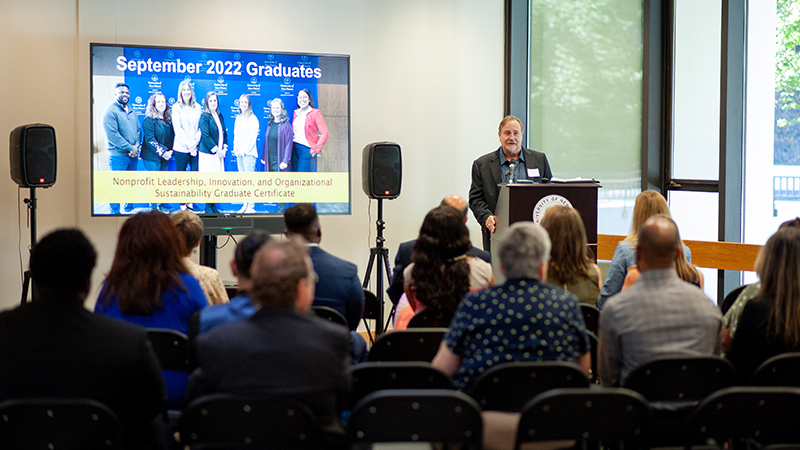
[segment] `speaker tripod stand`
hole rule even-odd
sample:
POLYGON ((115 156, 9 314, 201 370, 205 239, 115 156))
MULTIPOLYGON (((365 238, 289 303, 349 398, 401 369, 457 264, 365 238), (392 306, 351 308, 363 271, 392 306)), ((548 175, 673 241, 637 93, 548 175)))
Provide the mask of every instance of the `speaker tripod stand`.
MULTIPOLYGON (((376 282, 377 290, 376 295, 379 301, 379 309, 376 321, 376 337, 384 333, 388 327, 388 322, 384 326, 384 268, 387 279, 389 277, 390 269, 388 249, 384 247, 385 240, 383 236, 383 231, 385 228, 385 223, 383 220, 383 199, 377 199, 378 205, 378 218, 376 222, 377 227, 376 246, 370 249, 370 258, 364 279, 363 286, 364 290, 368 287, 374 265, 377 259, 379 260, 376 275, 376 282)), ((391 313, 394 314, 394 306, 391 313)))
MULTIPOLYGON (((30 246, 31 252, 37 242, 37 218, 36 213, 37 207, 37 203, 35 187, 30 187, 30 198, 24 199, 24 202, 27 206, 30 216, 31 242, 30 246)), ((21 304, 22 306, 26 303, 32 275, 30 269, 24 272, 24 277, 22 289, 21 304)), ((31 291, 32 300, 36 300, 36 290, 34 285, 31 291)))

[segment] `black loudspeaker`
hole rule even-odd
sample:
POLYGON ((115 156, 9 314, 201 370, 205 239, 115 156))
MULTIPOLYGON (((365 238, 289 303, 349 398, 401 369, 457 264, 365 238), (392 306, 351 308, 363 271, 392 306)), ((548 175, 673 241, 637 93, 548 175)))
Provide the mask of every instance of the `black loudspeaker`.
POLYGON ((378 199, 394 199, 400 195, 402 176, 401 148, 398 144, 390 142, 375 142, 367 145, 363 150, 362 161, 362 186, 365 193, 368 197, 378 199))
POLYGON ((30 124, 17 127, 10 134, 10 170, 12 180, 22 187, 39 187, 46 188, 52 186, 56 180, 57 165, 55 129, 51 126, 44 124, 30 124))

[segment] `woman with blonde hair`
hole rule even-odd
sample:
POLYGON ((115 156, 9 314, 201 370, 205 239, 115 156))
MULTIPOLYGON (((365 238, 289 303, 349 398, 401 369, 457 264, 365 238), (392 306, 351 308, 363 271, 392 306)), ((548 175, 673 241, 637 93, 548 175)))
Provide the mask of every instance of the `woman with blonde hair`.
MULTIPOLYGON (((247 94, 242 94, 239 98, 239 115, 235 118, 234 132, 233 153, 237 160, 238 172, 254 172, 256 160, 258 158, 257 141, 259 135, 260 127, 259 122, 252 110, 250 98, 247 94)), ((251 213, 255 212, 254 203, 244 203, 238 213, 251 213)))
POLYGON ((588 246, 584 225, 579 212, 573 208, 560 205, 556 205, 547 209, 540 224, 548 233, 552 244, 548 269, 547 283, 561 288, 574 294, 581 303, 594 305, 602 288, 602 282, 601 273, 588 246))
MULTIPOLYGON (((666 200, 659 192, 648 190, 639 194, 635 201, 631 231, 629 235, 617 245, 604 284, 597 302, 597 308, 601 309, 606 300, 613 295, 621 291, 629 269, 637 265, 635 251, 639 229, 647 219, 656 214, 663 215, 672 218, 666 200)), ((687 262, 691 262, 691 251, 684 246, 684 251, 687 262)))
POLYGON ((786 227, 778 230, 767 242, 759 255, 756 266, 761 282, 761 287, 757 296, 746 303, 739 319, 731 347, 726 356, 734 366, 742 384, 748 384, 753 373, 758 366, 770 357, 783 353, 800 351, 800 229, 793 227, 786 227))

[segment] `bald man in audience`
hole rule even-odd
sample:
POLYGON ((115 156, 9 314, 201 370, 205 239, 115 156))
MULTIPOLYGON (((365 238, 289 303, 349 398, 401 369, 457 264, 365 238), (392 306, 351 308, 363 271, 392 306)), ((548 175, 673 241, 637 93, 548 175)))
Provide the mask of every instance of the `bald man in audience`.
MULTIPOLYGON (((416 240, 412 240, 400 244, 395 259, 395 264, 387 293, 391 301, 396 305, 400 299, 404 291, 403 282, 403 272, 407 266, 411 264, 413 250, 416 240)), ((449 206, 457 210, 463 215, 465 224, 467 221, 467 214, 469 207, 467 201, 458 195, 451 195, 444 198, 441 202, 439 206, 449 206)), ((489 252, 480 249, 473 246, 466 254, 468 256, 477 257, 491 264, 491 256, 489 252)))
POLYGON ((636 261, 642 277, 628 289, 610 298, 605 305, 600 318, 598 356, 599 379, 603 386, 620 386, 635 368, 659 356, 676 355, 718 355, 721 350, 722 322, 720 312, 716 306, 700 289, 680 279, 675 270, 675 261, 680 256, 678 231, 675 222, 666 216, 656 215, 647 220, 639 231, 636 252, 636 261))

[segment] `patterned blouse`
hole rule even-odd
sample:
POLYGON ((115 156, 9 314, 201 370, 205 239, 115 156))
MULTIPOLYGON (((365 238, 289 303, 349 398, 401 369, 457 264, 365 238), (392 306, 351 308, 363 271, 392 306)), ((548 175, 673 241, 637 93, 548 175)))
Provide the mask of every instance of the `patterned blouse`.
POLYGON ((468 294, 462 301, 449 328, 444 337, 447 347, 455 354, 461 357, 461 365, 452 378, 454 385, 458 390, 469 391, 480 374, 497 364, 515 361, 547 361, 556 360, 576 363, 579 356, 589 351, 589 342, 579 304, 574 295, 535 279, 512 279, 501 285, 468 294))
POLYGON ((197 264, 189 257, 184 257, 184 263, 189 271, 199 282, 205 294, 210 305, 216 305, 230 302, 228 296, 219 272, 215 269, 197 264))

